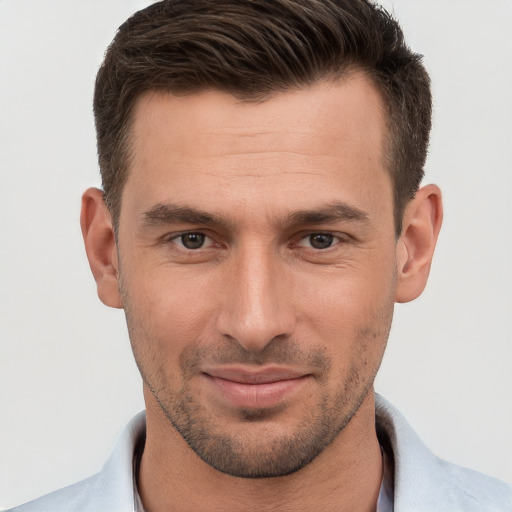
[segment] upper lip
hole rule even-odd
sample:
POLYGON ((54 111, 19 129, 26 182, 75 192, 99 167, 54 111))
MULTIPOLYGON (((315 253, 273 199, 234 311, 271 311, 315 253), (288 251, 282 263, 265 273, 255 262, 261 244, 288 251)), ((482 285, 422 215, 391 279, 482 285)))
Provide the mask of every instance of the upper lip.
POLYGON ((309 375, 302 371, 286 368, 274 367, 252 368, 228 367, 213 368, 204 370, 203 373, 209 376, 243 384, 263 384, 300 378, 309 375))

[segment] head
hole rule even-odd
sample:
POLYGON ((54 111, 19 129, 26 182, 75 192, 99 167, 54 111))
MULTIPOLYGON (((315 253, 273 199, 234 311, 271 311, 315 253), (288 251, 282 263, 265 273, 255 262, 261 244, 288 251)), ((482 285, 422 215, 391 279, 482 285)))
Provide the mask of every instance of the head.
POLYGON ((368 2, 296 0, 243 1, 160 2, 136 14, 121 27, 98 74, 95 103, 100 161, 105 191, 90 190, 83 197, 82 224, 89 260, 104 304, 125 309, 133 351, 144 381, 148 421, 148 449, 158 437, 156 458, 175 436, 213 468, 238 477, 269 477, 290 474, 315 461, 332 446, 345 446, 347 459, 373 429, 372 386, 386 346, 395 302, 416 299, 425 285, 441 219, 440 193, 436 187, 419 188, 428 137, 430 110, 428 78, 417 56, 407 50, 396 22, 368 2))
POLYGON ((337 79, 357 70, 364 72, 382 96, 386 125, 386 167, 392 178, 393 188, 395 227, 399 236, 405 205, 414 195, 422 180, 431 124, 431 98, 429 77, 421 63, 421 57, 406 46, 400 26, 386 11, 367 0, 265 0, 254 2, 192 0, 158 2, 135 14, 122 25, 108 50, 97 76, 94 103, 99 160, 106 203, 117 227, 123 188, 129 172, 133 141, 131 134, 135 104, 145 91, 161 90, 183 95, 209 90, 224 91, 243 101, 261 101, 278 92, 309 87, 318 82, 337 79))

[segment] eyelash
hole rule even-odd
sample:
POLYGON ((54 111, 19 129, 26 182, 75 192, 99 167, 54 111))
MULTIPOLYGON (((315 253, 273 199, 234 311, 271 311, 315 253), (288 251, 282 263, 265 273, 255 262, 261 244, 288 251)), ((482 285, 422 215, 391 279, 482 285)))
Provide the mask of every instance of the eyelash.
MULTIPOLYGON (((320 252, 325 251, 337 245, 346 241, 347 235, 337 234, 330 232, 319 231, 317 232, 311 232, 300 237, 297 243, 292 244, 292 247, 303 247, 307 249, 320 252), (311 241, 313 237, 326 237, 328 244, 326 247, 312 247, 311 241), (309 239, 310 243, 309 247, 301 244, 301 243, 309 239)), ((203 249, 207 249, 213 246, 220 246, 220 244, 216 244, 210 236, 200 231, 187 231, 169 237, 166 241, 171 242, 179 246, 185 250, 193 252, 203 249), (202 237, 202 243, 197 247, 192 248, 184 246, 183 238, 191 235, 202 237), (205 247, 205 243, 208 239, 212 242, 205 247)))
MULTIPOLYGON (((200 249, 210 248, 208 247, 204 247, 204 240, 211 240, 213 243, 213 239, 205 233, 198 231, 188 231, 172 236, 166 240, 180 246, 185 250, 192 251, 196 251, 200 249), (199 247, 195 248, 186 247, 183 243, 183 237, 192 235, 198 235, 203 238, 203 243, 199 247), (181 240, 182 243, 177 242, 181 240)), ((217 244, 212 243, 213 246, 217 244)))
POLYGON ((314 232, 306 235, 300 238, 299 242, 294 245, 301 247, 305 247, 301 243, 309 239, 309 243, 310 245, 306 248, 315 251, 325 251, 343 242, 344 241, 341 235, 330 232, 314 232), (312 239, 315 237, 325 237, 330 244, 325 247, 312 247, 312 239))

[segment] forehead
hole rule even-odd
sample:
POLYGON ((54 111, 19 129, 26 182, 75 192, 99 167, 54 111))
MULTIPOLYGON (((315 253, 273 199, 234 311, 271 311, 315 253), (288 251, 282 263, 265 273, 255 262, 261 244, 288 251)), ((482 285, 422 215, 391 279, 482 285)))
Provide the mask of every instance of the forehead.
POLYGON ((340 81, 319 83, 311 87, 279 93, 261 102, 241 101, 230 95, 219 91, 209 91, 183 96, 157 91, 147 92, 137 100, 132 131, 132 160, 122 204, 129 198, 137 209, 171 201, 180 203, 201 202, 202 209, 226 209, 266 200, 274 206, 293 209, 291 195, 302 202, 331 202, 348 199, 338 195, 349 195, 357 189, 365 202, 370 203, 386 187, 386 198, 392 201, 389 191, 389 177, 384 168, 384 144, 386 125, 381 97, 370 80, 361 73, 355 73, 340 81))
MULTIPOLYGON (((133 124, 136 144, 148 135, 153 137, 157 131, 167 130, 166 136, 172 135, 174 141, 187 144, 182 150, 188 149, 188 143, 194 143, 194 135, 211 135, 228 137, 235 134, 250 136, 256 145, 265 137, 271 140, 274 134, 284 132, 302 134, 307 145, 324 145, 329 142, 339 143, 348 136, 356 136, 361 128, 365 131, 365 136, 369 136, 368 144, 377 143, 383 134, 385 114, 381 97, 370 78, 361 72, 354 72, 338 80, 319 82, 310 87, 279 92, 261 101, 240 100, 229 94, 215 90, 179 96, 156 90, 146 92, 136 101, 133 124), (309 139, 308 135, 316 133, 323 129, 322 141, 309 139)), ((211 143, 212 156, 216 155, 214 140, 204 140, 211 143)), ((241 145, 248 142, 240 138, 241 145)), ((282 142, 275 140, 276 145, 282 142)))

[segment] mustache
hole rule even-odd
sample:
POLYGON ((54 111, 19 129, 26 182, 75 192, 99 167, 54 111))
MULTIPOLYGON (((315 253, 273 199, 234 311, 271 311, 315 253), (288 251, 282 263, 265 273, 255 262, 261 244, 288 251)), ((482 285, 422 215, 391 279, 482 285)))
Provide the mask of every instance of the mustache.
POLYGON ((296 368, 305 368, 312 371, 325 372, 330 369, 330 362, 325 350, 320 347, 302 349, 298 343, 290 339, 283 339, 277 338, 273 339, 260 350, 247 350, 234 339, 228 338, 216 344, 199 342, 186 349, 180 356, 180 365, 184 370, 193 371, 205 363, 217 365, 242 365, 247 366, 284 365, 296 368))

